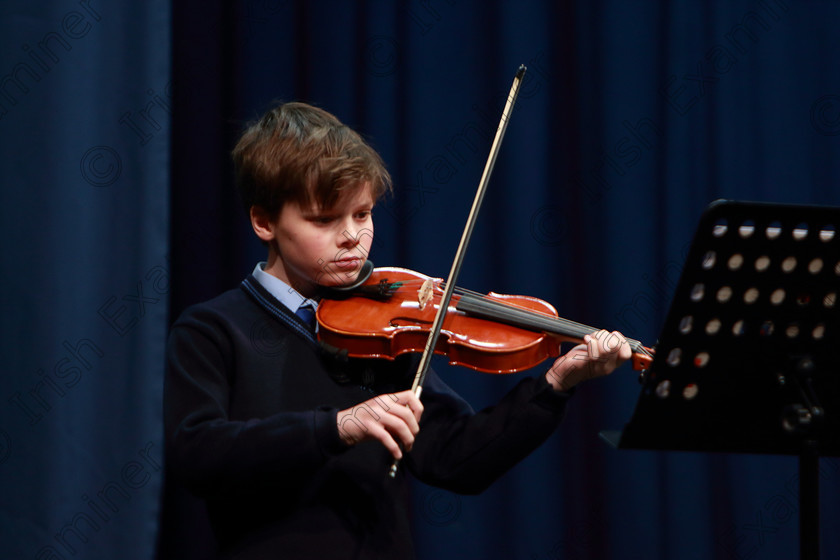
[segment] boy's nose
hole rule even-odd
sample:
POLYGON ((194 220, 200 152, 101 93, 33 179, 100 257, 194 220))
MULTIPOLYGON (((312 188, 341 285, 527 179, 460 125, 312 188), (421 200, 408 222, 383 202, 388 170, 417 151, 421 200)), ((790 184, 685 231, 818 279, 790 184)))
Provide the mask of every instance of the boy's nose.
POLYGON ((347 248, 351 248, 355 246, 359 243, 359 233, 355 227, 351 224, 344 228, 339 236, 338 243, 340 247, 347 248))

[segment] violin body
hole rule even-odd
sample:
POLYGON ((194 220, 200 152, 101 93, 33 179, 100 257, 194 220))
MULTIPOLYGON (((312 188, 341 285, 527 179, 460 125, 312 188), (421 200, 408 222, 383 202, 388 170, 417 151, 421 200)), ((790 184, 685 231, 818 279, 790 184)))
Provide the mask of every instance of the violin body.
MULTIPOLYGON (((597 329, 561 320, 552 305, 537 298, 493 293, 485 295, 462 293, 452 296, 434 351, 447 356, 451 364, 489 373, 514 373, 534 367, 549 358, 558 357, 562 341, 581 342, 583 334, 593 333, 597 329)), ((323 299, 318 307, 319 339, 324 343, 343 350, 349 357, 393 359, 404 353, 424 351, 441 299, 443 281, 407 269, 386 267, 374 269, 367 280, 356 290, 347 296, 336 299, 323 299)))

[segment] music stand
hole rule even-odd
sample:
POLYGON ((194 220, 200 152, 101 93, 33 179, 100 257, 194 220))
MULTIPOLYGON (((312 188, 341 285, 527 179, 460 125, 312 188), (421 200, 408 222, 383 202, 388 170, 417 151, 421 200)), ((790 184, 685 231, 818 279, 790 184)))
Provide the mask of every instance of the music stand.
POLYGON ((819 456, 840 456, 840 346, 840 301, 840 208, 716 200, 701 218, 650 368, 642 377, 642 391, 631 419, 620 434, 606 432, 601 435, 619 448, 780 454, 799 455, 800 483, 800 553, 803 560, 819 558, 819 456))

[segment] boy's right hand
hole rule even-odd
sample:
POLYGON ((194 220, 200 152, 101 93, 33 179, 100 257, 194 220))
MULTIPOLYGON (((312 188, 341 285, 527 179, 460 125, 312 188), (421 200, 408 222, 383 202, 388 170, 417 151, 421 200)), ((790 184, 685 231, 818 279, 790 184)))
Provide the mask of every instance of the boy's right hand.
POLYGON ((419 421, 423 411, 423 405, 413 391, 408 390, 397 393, 385 394, 377 396, 352 407, 339 412, 337 416, 337 425, 340 437, 346 444, 353 445, 363 441, 376 440, 381 442, 397 460, 402 458, 401 446, 409 451, 419 430, 419 421))

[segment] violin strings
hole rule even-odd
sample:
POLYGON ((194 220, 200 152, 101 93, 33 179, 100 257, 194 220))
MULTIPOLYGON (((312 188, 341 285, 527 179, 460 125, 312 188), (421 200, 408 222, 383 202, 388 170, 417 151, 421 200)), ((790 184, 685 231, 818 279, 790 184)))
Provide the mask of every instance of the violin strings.
MULTIPOLYGON (((586 335, 595 332, 599 329, 563 318, 548 315, 507 302, 500 301, 490 298, 485 294, 456 286, 455 292, 461 296, 460 301, 456 302, 455 308, 467 313, 482 314, 491 318, 495 318, 525 329, 543 331, 581 339, 586 335)), ((626 338, 633 351, 652 357, 652 353, 638 340, 626 338)), ((401 281, 394 295, 404 288, 410 289, 421 285, 426 281, 418 279, 414 280, 401 281)), ((439 302, 439 294, 434 297, 439 302)), ((439 282, 442 287, 446 282, 439 282)))
POLYGON ((580 338, 584 335, 593 332, 598 329, 588 329, 584 326, 561 318, 549 317, 537 312, 521 308, 514 305, 492 300, 481 296, 477 297, 464 293, 457 307, 468 312, 481 313, 518 323, 517 326, 530 327, 558 334, 571 335, 580 338))
MULTIPOLYGON (((455 291, 462 295, 461 301, 466 301, 466 306, 455 305, 466 312, 470 307, 473 312, 480 312, 485 311, 489 314, 503 317, 525 328, 534 328, 556 334, 574 336, 582 339, 584 335, 594 333, 599 329, 562 318, 551 316, 507 302, 495 300, 477 292, 459 288, 455 291)), ((637 340, 625 338, 633 350, 651 356, 652 354, 637 340)))

